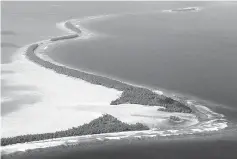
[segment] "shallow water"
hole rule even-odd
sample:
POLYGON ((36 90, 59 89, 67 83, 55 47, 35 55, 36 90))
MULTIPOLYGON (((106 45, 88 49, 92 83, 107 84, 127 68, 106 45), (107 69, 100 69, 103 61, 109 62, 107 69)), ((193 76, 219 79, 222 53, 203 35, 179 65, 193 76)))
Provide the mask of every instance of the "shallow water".
MULTIPOLYGON (((15 54, 16 50, 30 43, 51 38, 52 37, 65 34, 66 33, 56 28, 56 23, 67 20, 73 18, 78 18, 103 14, 117 13, 124 12, 134 12, 142 10, 149 10, 152 4, 142 3, 137 3, 137 7, 134 8, 133 3, 127 2, 122 3, 114 2, 68 2, 1 2, 2 21, 1 36, 1 64, 4 64, 7 68, 7 65, 14 61, 12 58, 15 54)), ((2 99, 1 104, 2 109, 1 114, 5 115, 13 111, 20 110, 18 109, 27 105, 32 104, 32 97, 36 102, 40 102, 40 97, 32 96, 33 92, 38 91, 34 85, 30 87, 27 85, 12 86, 12 83, 8 82, 4 75, 10 75, 16 72, 12 71, 8 71, 1 70, 2 75, 1 78, 2 85, 1 90, 1 95, 2 99), (22 92, 28 92, 28 94, 24 94, 24 99, 22 99, 22 92)))
POLYGON ((237 39, 237 21, 236 17, 237 13, 237 5, 232 6, 219 4, 210 4, 204 7, 200 12, 174 13, 158 13, 131 15, 126 15, 100 21, 93 22, 84 25, 102 35, 90 41, 76 41, 69 43, 59 45, 50 50, 49 55, 55 60, 70 66, 90 70, 138 84, 149 86, 153 88, 162 88, 194 96, 220 104, 236 108, 237 99, 234 94, 237 94, 237 53, 236 55, 237 47, 236 43, 237 39))
MULTIPOLYGON (((190 3, 164 3, 157 5, 153 5, 159 3, 136 3, 136 7, 131 3, 118 3, 117 5, 105 2, 100 4, 80 3, 81 10, 76 6, 76 2, 63 4, 65 3, 61 2, 56 4, 52 3, 38 2, 37 6, 44 8, 43 15, 40 10, 35 9, 35 3, 25 3, 16 8, 15 4, 7 3, 3 5, 5 18, 4 29, 15 30, 8 32, 2 32, 4 35, 3 41, 7 41, 2 49, 4 57, 2 63, 9 63, 11 60, 11 55, 18 46, 22 46, 31 42, 49 38, 51 36, 62 34, 59 30, 55 29, 55 23, 69 19, 92 15, 116 13, 117 17, 83 25, 92 30, 99 35, 94 39, 83 41, 68 42, 49 49, 50 56, 55 60, 61 63, 74 67, 89 70, 128 81, 134 83, 148 86, 154 88, 162 88, 168 90, 172 90, 186 94, 190 97, 194 96, 228 106, 229 110, 222 107, 212 107, 223 113, 232 121, 236 120, 236 98, 232 95, 237 93, 236 84, 237 79, 236 66, 237 57, 235 53, 237 48, 235 43, 237 36, 235 28, 237 23, 232 23, 236 16, 228 16, 236 14, 236 5, 230 6, 229 3, 205 3, 191 4, 191 6, 200 6, 204 9, 199 12, 171 14, 159 12, 163 9, 169 9, 190 6, 190 3), (22 24, 18 27, 8 25, 14 23, 14 17, 19 24, 22 24), (33 23, 34 29, 28 29, 25 25, 31 26, 33 23), (123 14, 126 12, 131 12, 137 14, 123 14), (43 16, 51 17, 46 20, 43 16), (7 42, 15 45, 6 45, 7 42), (18 36, 18 41, 13 37, 18 36), (30 8, 33 10, 27 9, 25 13, 25 8, 30 8), (91 11, 94 6, 96 10, 91 11), (23 24, 21 20, 26 20, 23 24), (39 32, 34 32, 36 28, 39 32), (150 12, 151 9, 156 12, 150 12)), ((8 83, 6 78, 1 88, 3 100, 2 105, 3 115, 16 111, 27 105, 39 102, 41 98, 30 93, 21 95, 22 91, 37 92, 37 88, 22 85, 16 86, 8 83)), ((133 147, 134 150, 123 150, 120 146, 118 158, 124 157, 123 153, 131 153, 136 158, 136 152, 139 148, 133 147)), ((205 152, 203 157, 215 157, 208 152, 203 151, 206 149, 199 150, 193 145, 190 150, 194 149, 194 153, 205 152)), ((114 150, 106 149, 106 153, 100 154, 108 157, 114 150)), ((146 153, 146 157, 149 154, 153 157, 157 157, 157 153, 146 153)), ((236 145, 236 142, 231 143, 227 140, 227 145, 236 145)), ((10 74, 15 72, 2 71, 3 74, 10 74)), ((178 146, 172 144, 174 148, 172 152, 176 152, 175 149, 178 146)), ((176 154, 181 155, 182 149, 176 154)), ((173 156, 162 155, 166 157, 172 158, 173 156)), ((216 146, 222 147, 223 143, 216 146)), ((153 151, 160 152, 161 149, 153 151)), ((187 157, 194 154, 190 153, 187 157)), ((235 152, 231 150, 231 154, 235 152)), ((61 153, 61 157, 65 157, 61 153)))

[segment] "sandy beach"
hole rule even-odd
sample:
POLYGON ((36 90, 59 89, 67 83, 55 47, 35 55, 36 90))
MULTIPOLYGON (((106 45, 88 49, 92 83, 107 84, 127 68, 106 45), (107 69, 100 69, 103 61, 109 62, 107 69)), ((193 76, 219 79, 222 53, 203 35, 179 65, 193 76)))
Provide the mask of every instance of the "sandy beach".
MULTIPOLYGON (((15 74, 6 74, 2 77, 13 85, 24 85, 35 86, 37 90, 34 95, 40 97, 41 102, 26 106, 18 111, 8 114, 2 117, 2 137, 10 137, 19 135, 30 134, 45 133, 58 131, 81 125, 99 117, 104 114, 110 114, 122 121, 131 124, 139 122, 149 126, 151 130, 140 132, 126 132, 85 136, 79 137, 71 137, 21 144, 11 145, 1 148, 3 152, 11 153, 17 151, 24 151, 28 149, 56 146, 67 143, 73 142, 79 142, 83 138, 111 139, 111 140, 134 136, 166 136, 184 134, 190 134, 211 131, 217 131, 227 127, 227 123, 223 115, 218 114, 203 106, 195 107, 199 112, 207 116, 201 123, 198 119, 197 114, 175 113, 157 111, 158 108, 162 108, 162 106, 147 106, 136 104, 132 104, 110 105, 110 102, 120 97, 123 92, 113 88, 109 88, 99 84, 95 85, 80 79, 56 73, 54 70, 45 68, 30 60, 27 56, 27 52, 32 45, 39 44, 36 49, 31 50, 38 58, 57 66, 62 66, 69 69, 71 68, 57 63, 48 57, 45 53, 49 47, 53 47, 53 45, 69 40, 87 39, 97 36, 81 26, 82 20, 74 20, 60 23, 59 28, 71 34, 34 43, 24 47, 18 50, 13 63, 1 66, 4 71, 15 71, 15 74), (181 128, 177 128, 167 127, 167 123, 171 115, 175 115, 187 121, 181 128), (165 127, 165 131, 159 129, 165 127)), ((83 18, 82 19, 86 21, 99 18, 108 17, 108 15, 83 18)), ((86 74, 97 77, 98 76, 87 72, 86 74)), ((162 94, 158 89, 155 93, 162 94)), ((130 85, 123 82, 121 85, 130 85)), ((31 93, 26 91, 20 93, 31 93)))

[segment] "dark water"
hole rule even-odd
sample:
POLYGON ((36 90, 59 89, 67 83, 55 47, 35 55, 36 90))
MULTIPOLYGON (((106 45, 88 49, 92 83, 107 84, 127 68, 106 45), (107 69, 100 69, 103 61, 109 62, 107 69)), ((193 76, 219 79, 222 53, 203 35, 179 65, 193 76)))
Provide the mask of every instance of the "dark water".
MULTIPOLYGON (((55 3, 37 2, 37 4, 23 2, 25 3, 12 3, 4 4, 3 19, 4 37, 2 41, 6 42, 3 49, 4 57, 3 63, 9 62, 13 50, 28 43, 49 37, 58 33, 55 28, 55 23, 72 18, 78 18, 85 16, 114 13, 135 12, 148 12, 155 10, 170 9, 191 6, 200 6, 204 8, 200 12, 175 14, 163 13, 154 13, 135 15, 128 15, 84 25, 88 28, 105 36, 85 41, 77 41, 60 45, 51 50, 50 56, 57 61, 75 67, 97 72, 135 83, 156 88, 161 88, 214 102, 223 106, 214 108, 225 114, 230 121, 236 120, 237 98, 236 99, 237 89, 237 5, 233 2, 218 3, 210 2, 206 3, 176 2, 163 3, 157 2, 145 2, 141 3, 129 2, 118 3, 106 2, 74 2, 70 3, 60 2, 55 3), (30 28, 34 27, 37 32, 30 28)), ((34 159, 41 158, 53 158, 104 159, 108 158, 149 159, 186 159, 237 159, 237 150, 236 132, 234 129, 229 136, 224 133, 216 138, 212 139, 208 138, 185 139, 148 142, 120 145, 104 145, 86 149, 74 148, 42 151, 13 157, 14 158, 34 159)), ((8 112, 20 107, 14 103, 6 108, 8 112)), ((2 87, 3 92, 9 88, 2 87)))
MULTIPOLYGON (((27 1, 23 2, 13 2, 1 1, 1 64, 5 65, 10 64, 13 62, 12 58, 17 50, 18 49, 28 44, 38 41, 65 34, 66 33, 56 28, 56 23, 70 19, 105 14, 114 14, 128 12, 146 12, 150 10, 159 9, 173 5, 182 6, 176 2, 162 3, 158 5, 152 5, 157 3, 137 2, 138 3, 129 2, 74 2, 52 1, 43 1, 31 2, 27 1)), ((16 71, 8 72, 1 70, 2 75, 1 78, 1 95, 2 99, 7 99, 1 101, 1 109, 2 107, 1 115, 3 116, 15 111, 19 110, 26 105, 41 101, 40 97, 35 97, 34 94, 21 94, 22 91, 27 91, 32 90, 37 91, 37 88, 33 86, 23 85, 17 86, 13 84, 3 77, 5 75, 14 74, 16 71)))
POLYGON ((211 101, 215 103, 237 108, 237 99, 235 95, 237 92, 237 35, 237 5, 217 4, 200 5, 204 8, 199 12, 194 12, 178 13, 174 14, 166 13, 141 14, 137 15, 127 15, 84 25, 97 32, 108 36, 103 36, 90 40, 80 41, 59 45, 51 51, 50 56, 54 59, 62 63, 78 68, 90 70, 139 84, 149 86, 153 88, 162 88, 195 96, 199 98, 211 101))
MULTIPOLYGON (((151 13, 136 15, 129 15, 118 17, 112 19, 93 22, 85 25, 84 26, 96 32, 107 36, 103 36, 87 41, 77 41, 57 46, 51 50, 50 56, 55 60, 70 66, 100 73, 134 83, 156 88, 161 88, 184 94, 192 98, 210 101, 208 106, 218 106, 211 109, 223 113, 231 122, 236 127, 237 101, 236 95, 237 90, 237 5, 221 4, 217 4, 206 4, 200 5, 204 8, 200 12, 175 14, 157 13, 151 13)), ((221 159, 237 158, 237 154, 236 150, 237 146, 236 138, 237 130, 231 130, 233 135, 229 140, 226 135, 210 140, 195 140, 185 139, 181 141, 177 141, 171 140, 163 143, 157 142, 153 143, 121 146, 102 147, 85 151, 81 151, 73 149, 65 153, 59 153, 56 158, 135 158, 140 159, 145 158, 178 159, 190 158, 221 159)))

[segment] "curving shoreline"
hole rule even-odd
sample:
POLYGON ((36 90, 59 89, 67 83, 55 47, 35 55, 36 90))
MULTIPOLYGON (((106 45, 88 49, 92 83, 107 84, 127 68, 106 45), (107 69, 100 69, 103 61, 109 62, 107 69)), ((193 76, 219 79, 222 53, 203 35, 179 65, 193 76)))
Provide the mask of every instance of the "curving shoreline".
MULTIPOLYGON (((29 46, 26 51, 25 56, 31 61, 45 68, 52 70, 56 73, 83 80, 92 84, 99 85, 109 88, 112 88, 122 92, 121 96, 117 99, 111 101, 110 105, 118 105, 126 103, 131 104, 136 104, 152 106, 160 105, 166 108, 159 111, 175 112, 188 113, 192 113, 196 115, 198 119, 204 121, 207 117, 195 107, 188 103, 185 103, 176 99, 175 100, 162 94, 158 94, 147 88, 137 86, 125 83, 121 81, 103 76, 97 75, 92 73, 88 73, 84 71, 76 70, 78 69, 68 68, 67 66, 57 65, 58 64, 44 59, 38 56, 37 55, 37 51, 41 46, 49 42, 45 41, 47 42, 36 43, 29 46), (171 104, 177 103, 177 107, 171 104)), ((66 35, 49 39, 53 43, 64 40, 80 38, 83 33, 79 28, 74 26, 69 20, 64 23, 65 27, 76 34, 66 35)))
MULTIPOLYGON (((203 109, 198 108, 191 103, 177 99, 170 98, 162 94, 157 93, 147 88, 125 83, 121 81, 103 76, 97 75, 93 73, 89 73, 84 71, 82 71, 58 64, 55 62, 48 61, 48 56, 45 61, 44 58, 40 58, 37 54, 37 50, 45 43, 38 43, 33 45, 29 46, 26 52, 26 57, 33 62, 38 64, 59 74, 62 74, 70 77, 77 78, 96 85, 100 85, 108 88, 112 88, 122 92, 121 96, 115 100, 111 101, 110 105, 131 104, 137 104, 147 106, 161 106, 165 107, 157 110, 158 111, 174 112, 185 113, 192 113, 197 117, 200 122, 209 120, 209 115, 206 115, 207 111, 203 111, 203 109)), ((53 38, 50 39, 51 42, 56 42, 64 40, 80 38, 83 33, 79 28, 74 26, 70 21, 64 22, 64 26, 68 29, 75 33, 75 34, 68 35, 57 37, 57 39, 53 38)), ((224 116, 220 115, 222 119, 222 117, 224 116)))
MULTIPOLYGON (((126 103, 133 104, 147 105, 152 106, 161 105, 167 108, 162 111, 174 112, 191 113, 195 114, 198 118, 202 119, 206 119, 208 117, 203 117, 199 116, 200 111, 197 109, 192 109, 195 107, 190 106, 186 103, 181 102, 165 96, 164 95, 160 95, 146 88, 130 85, 117 80, 81 71, 63 66, 58 65, 52 62, 45 60, 37 55, 37 50, 48 41, 44 42, 41 42, 30 45, 27 49, 25 56, 31 61, 47 69, 53 70, 56 73, 83 80, 92 84, 99 85, 109 88, 112 88, 117 90, 122 91, 122 95, 117 99, 116 99, 109 104, 114 105, 118 105, 126 103)), ((73 30, 71 27, 75 27, 69 22, 66 22, 65 25, 67 28, 69 24, 71 24, 70 29, 77 34, 67 35, 50 39, 51 42, 55 43, 59 41, 71 39, 75 39, 80 37, 82 33, 78 28, 73 30)))
MULTIPOLYGON (((123 91, 121 96, 110 103, 112 105, 118 105, 127 103, 132 104, 137 104, 153 106, 163 106, 166 108, 161 110, 163 111, 174 112, 191 113, 193 112, 191 108, 186 104, 163 95, 160 95, 146 88, 130 85, 117 80, 106 77, 88 73, 74 69, 65 67, 66 66, 60 66, 48 61, 41 58, 36 55, 36 50, 43 44, 33 44, 29 46, 26 52, 26 57, 30 60, 46 68, 54 71, 59 74, 61 74, 72 77, 81 79, 92 84, 99 85, 109 88, 115 89, 119 91, 123 91)), ((53 38, 49 41, 56 42, 62 40, 73 39, 79 37, 79 34, 75 34, 69 35, 53 38)), ((65 23, 65 24, 69 25, 69 22, 65 23)), ((70 28, 73 26, 72 23, 70 28)))

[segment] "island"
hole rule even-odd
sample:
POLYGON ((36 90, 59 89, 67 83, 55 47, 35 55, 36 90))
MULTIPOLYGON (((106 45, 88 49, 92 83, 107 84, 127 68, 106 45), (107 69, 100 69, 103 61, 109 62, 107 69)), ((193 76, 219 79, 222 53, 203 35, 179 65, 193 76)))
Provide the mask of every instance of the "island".
MULTIPOLYGON (((45 60, 38 56, 37 55, 35 50, 43 44, 37 43, 29 46, 26 52, 26 57, 30 60, 45 68, 53 70, 57 73, 72 77, 81 79, 92 84, 99 85, 109 88, 112 88, 122 92, 121 96, 115 100, 111 101, 110 105, 116 105, 118 106, 125 103, 130 104, 137 104, 147 106, 163 106, 163 108, 156 111, 174 112, 187 113, 192 113, 193 111, 189 106, 181 101, 175 100, 169 97, 155 93, 155 92, 147 88, 130 85, 120 81, 106 77, 100 76, 93 74, 88 73, 78 70, 55 64, 55 63, 45 60)), ((35 134, 30 134, 12 137, 2 138, 1 143, 2 146, 14 144, 18 143, 22 143, 35 141, 56 138, 85 135, 92 134, 96 134, 114 132, 130 131, 149 130, 149 127, 141 123, 133 124, 128 124, 120 121, 116 118, 111 115, 107 114, 93 120, 89 123, 76 127, 71 128, 67 130, 57 131, 53 133, 35 134)), ((62 37, 55 38, 51 41, 56 41, 71 38, 75 38, 78 36, 64 36, 62 37)))
MULTIPOLYGON (((35 144, 34 141, 59 139, 72 136, 80 138, 87 135, 91 135, 89 139, 93 139, 92 134, 100 134, 103 136, 109 135, 105 133, 124 132, 124 136, 137 138, 139 136, 155 136, 159 135, 163 136, 167 136, 184 134, 183 129, 178 130, 174 130, 172 126, 185 120, 184 126, 187 126, 186 134, 191 134, 196 132, 209 131, 223 129, 222 123, 216 124, 214 119, 224 118, 220 115, 200 106, 194 106, 186 101, 175 97, 176 96, 169 96, 155 92, 154 90, 148 88, 127 83, 126 82, 93 73, 88 72, 62 65, 49 58, 44 52, 46 47, 52 44, 56 44, 65 40, 71 40, 79 38, 83 35, 82 30, 81 30, 73 25, 69 21, 65 23, 65 27, 75 33, 75 34, 66 35, 45 40, 28 45, 24 51, 24 57, 34 68, 34 65, 39 68, 48 71, 47 77, 52 75, 58 77, 53 79, 52 85, 55 79, 61 82, 57 86, 63 85, 59 91, 63 90, 68 87, 68 82, 65 86, 65 77, 67 82, 71 80, 77 81, 76 85, 70 85, 72 89, 66 93, 71 94, 71 90, 74 90, 74 99, 81 98, 80 100, 76 100, 70 105, 75 105, 74 109, 79 105, 84 109, 89 106, 87 113, 102 105, 103 109, 103 112, 101 109, 89 117, 88 113, 83 117, 75 115, 73 111, 70 111, 69 116, 72 114, 77 117, 70 121, 70 125, 73 121, 77 127, 68 126, 64 127, 57 127, 54 129, 41 131, 21 132, 15 135, 5 133, 7 136, 1 139, 1 144, 5 153, 21 150, 21 145, 17 143, 26 143, 26 145, 35 144), (167 129, 160 130, 158 123, 163 121, 167 129), (106 113, 108 108, 110 110, 113 106, 115 114, 106 113), (117 113, 118 108, 124 107, 125 104, 126 109, 119 109, 125 111, 117 113), (79 122, 84 117, 90 119, 90 120, 79 122), (87 87, 89 91, 85 93, 87 96, 83 96, 85 92, 79 90, 86 90, 87 87), (138 111, 131 113, 134 109, 138 108, 138 111), (100 114, 104 113, 103 116, 98 117, 98 114, 100 114), (130 115, 124 117, 124 113, 126 113, 130 115), (89 101, 84 102, 85 97, 89 101), (102 97, 103 99, 102 104, 100 104, 102 97), (174 125, 167 125, 171 122, 174 125), (91 98, 96 99, 97 100, 89 100, 91 98), (77 89, 73 88, 78 85, 77 89), (211 126, 214 125, 215 129, 211 126), (123 122, 127 120, 129 122, 123 122), (208 129, 210 126, 212 129, 208 129)), ((38 111, 34 111, 40 120, 44 117, 44 112, 40 115, 38 111)), ((30 130, 36 128, 31 125, 26 124, 30 130)), ((58 105, 62 106, 63 105, 59 102, 57 106, 52 110, 58 110, 58 105)), ((100 140, 101 138, 97 136, 96 140, 100 140)), ((55 121, 60 122, 60 117, 55 121)), ((47 112, 48 107, 44 108, 47 112)), ((122 134, 116 133, 115 135, 120 135, 122 134)), ((54 122, 49 126, 53 126, 54 122)), ((32 72, 38 72, 34 70, 32 72)), ((23 115, 21 117, 25 119, 23 115)), ((40 145, 35 145, 36 147, 40 145)))
MULTIPOLYGON (((136 104, 154 106, 164 106, 164 109, 159 110, 171 112, 176 112, 191 113, 192 109, 186 104, 163 95, 160 95, 146 88, 127 84, 123 82, 113 79, 106 77, 88 73, 78 70, 70 68, 68 68, 64 66, 57 65, 49 61, 47 61, 41 58, 35 54, 35 50, 41 45, 39 44, 32 44, 28 49, 26 52, 26 57, 30 60, 48 69, 50 69, 54 71, 59 74, 61 74, 72 77, 81 79, 92 84, 99 85, 109 88, 113 88, 119 91, 122 91, 122 96, 117 99, 111 102, 111 105, 117 105, 127 103, 132 104, 136 104)), ((58 38, 58 40, 62 40, 62 38, 58 38)), ((69 37, 65 37, 66 40, 69 37)))
POLYGON ((55 138, 59 138, 72 136, 76 136, 94 134, 107 133, 116 132, 129 131, 142 130, 146 130, 150 129, 146 126, 140 123, 132 124, 127 124, 108 114, 104 114, 103 116, 93 120, 90 123, 86 124, 76 127, 71 128, 67 130, 59 131, 53 132, 55 133, 34 134, 30 134, 12 137, 6 138, 2 138, 1 141, 1 145, 4 146, 18 143, 22 143, 36 141, 50 139, 55 138))

